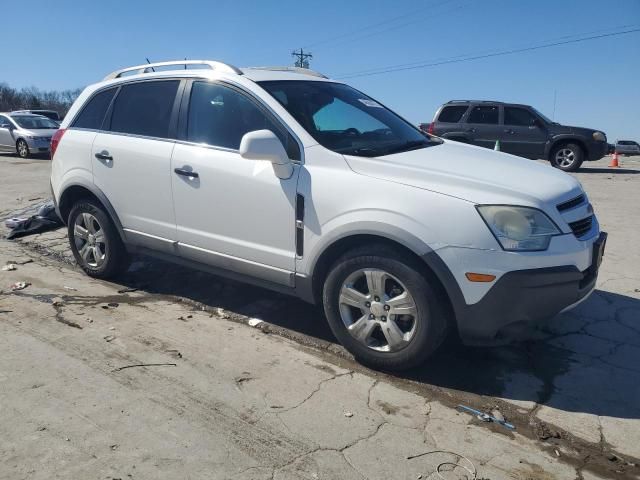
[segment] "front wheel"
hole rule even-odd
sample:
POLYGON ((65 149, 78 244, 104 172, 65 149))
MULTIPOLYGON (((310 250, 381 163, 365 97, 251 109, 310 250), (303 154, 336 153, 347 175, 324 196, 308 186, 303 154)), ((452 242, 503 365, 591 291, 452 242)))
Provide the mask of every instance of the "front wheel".
POLYGON ((550 159, 552 166, 567 172, 573 172, 579 169, 584 159, 584 153, 582 149, 579 145, 572 143, 567 143, 557 147, 552 151, 550 159))
POLYGON ((29 158, 30 154, 30 151, 28 145, 24 139, 19 139, 16 144, 16 151, 19 157, 25 159, 29 158))
POLYGON ((441 301, 414 259, 386 246, 374 246, 348 252, 333 265, 326 279, 323 292, 324 309, 331 329, 342 345, 364 364, 377 368, 388 370, 406 369, 423 363, 425 359, 435 352, 445 338, 447 323, 441 301))

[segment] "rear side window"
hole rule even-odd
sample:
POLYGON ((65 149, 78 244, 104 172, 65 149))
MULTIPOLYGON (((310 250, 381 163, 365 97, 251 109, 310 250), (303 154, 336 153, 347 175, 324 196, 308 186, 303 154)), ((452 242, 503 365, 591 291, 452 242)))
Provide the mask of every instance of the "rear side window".
POLYGON ((499 118, 499 110, 497 106, 477 106, 472 109, 468 119, 468 123, 485 124, 498 124, 499 118))
POLYGON ((438 117, 438 121, 440 122, 455 123, 459 122, 462 117, 466 111, 469 106, 448 106, 443 108, 440 113, 438 117))
POLYGON ((179 84, 179 80, 153 81, 129 84, 122 87, 114 103, 110 130, 114 132, 133 134, 161 138, 167 138, 169 134, 169 126, 175 98, 179 84))
POLYGON ((504 125, 523 126, 531 126, 535 124, 536 117, 527 110, 522 108, 512 107, 504 107, 504 125))
POLYGON ((72 125, 72 127, 78 128, 95 129, 100 129, 102 125, 106 112, 113 97, 116 91, 116 88, 111 88, 94 95, 84 107, 72 125))
POLYGON ((299 161, 300 157, 298 145, 288 132, 278 125, 250 99, 234 89, 219 84, 203 82, 194 82, 191 91, 187 128, 187 141, 238 150, 243 135, 249 132, 264 129, 272 131, 283 143, 290 159, 299 161))

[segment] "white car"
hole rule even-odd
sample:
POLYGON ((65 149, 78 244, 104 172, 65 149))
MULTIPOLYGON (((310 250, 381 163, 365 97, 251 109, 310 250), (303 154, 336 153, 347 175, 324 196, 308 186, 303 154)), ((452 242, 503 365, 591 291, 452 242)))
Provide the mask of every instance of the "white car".
POLYGON ((606 240, 580 183, 564 172, 507 154, 428 136, 375 100, 349 86, 308 70, 288 68, 239 68, 213 61, 178 61, 132 67, 112 73, 101 82, 87 87, 72 107, 52 141, 53 157, 51 183, 59 215, 67 224, 71 247, 78 263, 91 277, 108 278, 126 269, 129 253, 142 252, 291 294, 310 302, 323 304, 329 324, 338 340, 361 361, 376 368, 399 369, 418 365, 438 348, 448 332, 457 332, 466 343, 477 343, 495 339, 519 326, 550 317, 582 300, 593 291, 606 240))

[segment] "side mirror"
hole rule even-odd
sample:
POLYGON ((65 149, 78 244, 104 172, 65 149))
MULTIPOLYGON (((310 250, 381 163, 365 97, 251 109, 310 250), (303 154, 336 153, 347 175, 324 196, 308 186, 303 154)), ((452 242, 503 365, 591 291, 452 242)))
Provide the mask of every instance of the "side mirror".
POLYGON ((543 123, 539 118, 535 118, 533 121, 532 125, 539 128, 543 128, 544 124, 543 123))
POLYGON ((242 158, 253 160, 262 160, 272 162, 277 178, 286 179, 290 178, 293 172, 293 166, 282 143, 274 133, 269 130, 259 130, 246 133, 242 138, 240 143, 239 152, 242 158))
POLYGON ((8 123, 1 123, 0 125, 0 129, 1 128, 11 129, 12 127, 12 125, 8 123))

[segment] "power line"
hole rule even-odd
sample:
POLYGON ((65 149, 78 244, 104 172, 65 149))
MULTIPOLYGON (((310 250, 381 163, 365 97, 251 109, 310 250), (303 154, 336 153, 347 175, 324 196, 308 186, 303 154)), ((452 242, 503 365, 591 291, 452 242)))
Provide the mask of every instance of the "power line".
MULTIPOLYGON (((445 14, 459 10, 473 2, 469 0, 458 5, 453 8, 431 15, 427 18, 413 18, 409 21, 394 25, 384 29, 366 33, 365 34, 334 43, 330 46, 333 47, 344 43, 351 42, 360 41, 371 37, 380 35, 380 34, 425 21, 429 21, 445 14)), ((442 3, 433 7, 435 8, 443 6, 456 0, 447 0, 442 3)))
MULTIPOLYGON (((585 41, 617 36, 631 33, 640 32, 640 27, 635 29, 585 37, 576 39, 544 44, 521 48, 500 51, 482 55, 477 55, 464 58, 455 57, 432 63, 422 63, 411 66, 406 66, 398 65, 386 67, 366 73, 360 73, 356 72, 339 77, 336 79, 345 79, 370 76, 407 70, 411 70, 436 66, 447 64, 457 63, 494 57, 502 56, 547 48, 562 45, 578 43, 585 41)), ((430 62, 426 59, 425 62, 430 62)))
MULTIPOLYGON (((411 16, 426 9, 432 7, 426 5, 404 14, 372 24, 347 32, 343 34, 322 40, 307 45, 303 48, 309 48, 333 42, 359 33, 380 26, 411 16)), ((454 0, 448 0, 444 3, 447 3, 454 0)))
MULTIPOLYGON (((413 66, 421 66, 426 62, 436 62, 445 61, 472 56, 488 54, 489 53, 496 53, 496 48, 491 49, 485 49, 480 51, 470 52, 449 57, 439 57, 431 59, 395 65, 387 67, 380 67, 361 70, 349 73, 344 75, 353 76, 366 73, 373 73, 390 68, 394 68, 413 66)), ((611 30, 618 31, 638 27, 638 24, 627 24, 618 26, 599 29, 575 34, 567 35, 551 38, 546 41, 550 42, 561 41, 567 39, 572 39, 576 37, 581 37, 588 35, 597 34, 601 32, 605 32, 610 33, 611 30)), ((521 48, 525 48, 531 46, 529 43, 521 48)))

